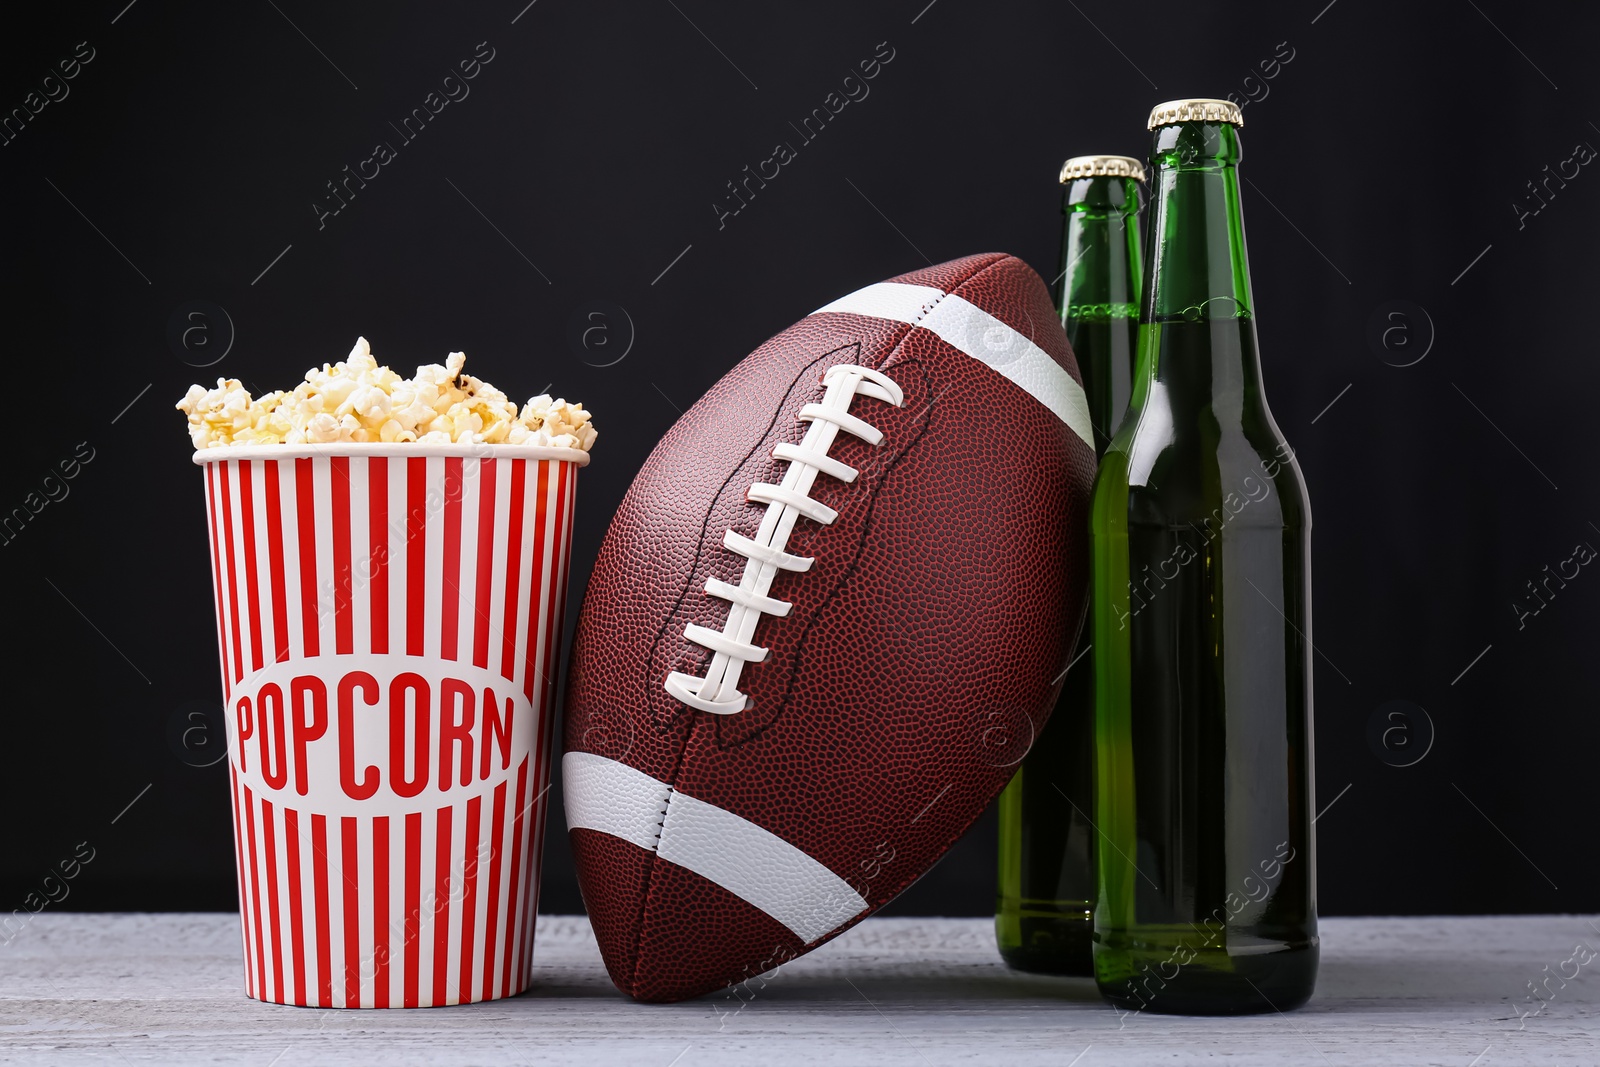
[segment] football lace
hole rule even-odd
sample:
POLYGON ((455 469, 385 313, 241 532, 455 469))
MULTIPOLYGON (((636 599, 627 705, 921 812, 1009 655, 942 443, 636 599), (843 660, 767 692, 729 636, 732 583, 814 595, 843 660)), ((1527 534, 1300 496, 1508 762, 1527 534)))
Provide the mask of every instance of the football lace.
POLYGON ((866 396, 900 407, 905 401, 900 386, 880 371, 852 364, 839 364, 829 368, 822 379, 826 389, 821 402, 804 404, 797 418, 811 424, 799 444, 780 443, 773 448, 773 457, 790 464, 780 484, 756 483, 749 487, 746 500, 768 505, 753 539, 729 529, 724 531, 723 546, 747 560, 738 586, 709 577, 703 587, 707 595, 730 602, 727 619, 720 631, 692 623, 684 626, 685 639, 714 653, 705 678, 673 671, 663 685, 673 697, 694 708, 718 715, 735 714, 752 706, 752 700, 737 688, 745 664, 763 662, 769 650, 751 643, 762 616, 787 617, 793 604, 767 595, 778 571, 806 572, 815 560, 784 551, 796 522, 802 517, 827 526, 835 521, 839 512, 808 496, 819 473, 851 484, 859 471, 827 454, 841 430, 875 447, 883 443, 883 432, 848 411, 856 395, 866 396))

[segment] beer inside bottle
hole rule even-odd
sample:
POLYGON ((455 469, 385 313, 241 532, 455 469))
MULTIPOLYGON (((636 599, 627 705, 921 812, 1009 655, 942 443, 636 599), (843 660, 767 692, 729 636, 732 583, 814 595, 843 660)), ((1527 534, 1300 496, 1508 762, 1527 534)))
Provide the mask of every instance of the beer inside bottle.
POLYGON ((1163 104, 1153 111, 1151 258, 1140 324, 1138 368, 1130 409, 1102 461, 1092 506, 1092 612, 1097 714, 1096 821, 1101 834, 1093 953, 1101 993, 1122 1009, 1196 1014, 1288 1010, 1311 997, 1318 964, 1313 827, 1309 505, 1300 470, 1263 397, 1240 203, 1240 109, 1224 100, 1163 104))
MULTIPOLYGON (((999 871, 995 931, 1002 957, 1011 967, 1034 972, 1084 976, 1093 975, 1091 936, 1095 892, 1093 806, 1094 715, 1091 664, 1084 654, 1091 642, 1086 625, 1048 726, 1040 733, 999 802, 999 871)), ((1083 379, 1098 453, 1102 452, 1129 402, 1136 352, 1141 260, 1137 222, 1138 184, 1145 176, 1140 161, 1120 156, 1080 156, 1067 160, 1062 169, 1064 227, 1058 306, 1083 379)))

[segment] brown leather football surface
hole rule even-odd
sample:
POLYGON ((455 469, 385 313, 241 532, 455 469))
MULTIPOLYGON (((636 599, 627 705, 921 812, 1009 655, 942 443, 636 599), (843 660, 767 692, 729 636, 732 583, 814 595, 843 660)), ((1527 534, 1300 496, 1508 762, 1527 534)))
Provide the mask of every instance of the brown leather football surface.
MULTIPOLYGON (((688 998, 762 973, 822 943, 880 907, 929 869, 1003 788, 1052 707, 1084 613, 1087 517, 1094 462, 1074 359, 1042 280, 1018 258, 988 253, 916 271, 844 298, 775 336, 735 367, 676 423, 649 457, 616 513, 589 581, 571 661, 562 777, 581 889, 610 975, 620 989, 646 1001, 688 998), (877 445, 841 427, 824 454, 858 472, 849 482, 822 469, 805 494, 832 522, 788 509, 792 527, 778 548, 792 569, 769 565, 762 612, 708 592, 708 581, 749 590, 763 564, 735 550, 787 506, 751 497, 753 484, 781 485, 795 460, 774 457, 778 445, 800 446, 816 419, 801 410, 824 402, 828 369, 844 364, 883 374, 902 395, 898 406, 862 385, 842 410, 883 436, 877 445), (669 676, 705 695, 714 652, 685 627, 722 631, 735 610, 756 623, 747 643, 766 652, 739 665, 743 710, 703 710, 669 691, 669 676)), ((847 366, 828 381, 856 382, 847 366)))

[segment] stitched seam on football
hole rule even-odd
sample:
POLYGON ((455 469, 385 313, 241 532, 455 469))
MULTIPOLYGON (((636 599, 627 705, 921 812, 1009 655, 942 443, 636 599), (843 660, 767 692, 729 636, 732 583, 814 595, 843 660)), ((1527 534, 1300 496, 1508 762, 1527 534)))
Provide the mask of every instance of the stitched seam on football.
MULTIPOLYGON (((931 421, 932 401, 918 418, 918 430, 893 460, 872 472, 873 487, 869 493, 852 557, 840 573, 832 588, 808 615, 803 628, 795 637, 795 651, 778 709, 757 731, 737 742, 724 743, 721 736, 722 723, 717 723, 717 748, 727 751, 755 742, 778 723, 789 704, 811 632, 816 624, 858 574, 861 557, 871 533, 883 484, 894 470, 910 455, 922 440, 931 421)), ((895 368, 913 368, 922 372, 925 392, 927 381, 926 368, 920 359, 908 359, 895 368)), ((884 360, 885 365, 901 349, 898 345, 884 360)))
MULTIPOLYGON (((784 402, 779 404, 763 433, 732 468, 717 490, 703 519, 698 536, 696 553, 684 577, 683 584, 673 602, 671 610, 656 633, 646 663, 652 667, 667 635, 675 631, 682 637, 682 622, 675 622, 689 597, 696 592, 704 592, 695 586, 694 580, 702 561, 712 518, 729 485, 750 460, 772 437, 780 416, 799 383, 821 362, 848 348, 855 348, 859 354, 859 342, 853 342, 830 350, 816 357, 798 372, 785 391, 784 402)), ((719 539, 715 550, 722 550, 719 539)), ((693 711, 684 705, 682 710, 693 711)))

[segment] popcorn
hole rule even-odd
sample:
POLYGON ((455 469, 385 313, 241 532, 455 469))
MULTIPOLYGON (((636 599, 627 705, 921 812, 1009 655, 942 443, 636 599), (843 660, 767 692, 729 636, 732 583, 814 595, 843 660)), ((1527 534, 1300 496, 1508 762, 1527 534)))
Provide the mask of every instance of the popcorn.
POLYGON ((377 363, 365 338, 360 338, 344 361, 312 369, 292 392, 277 391, 255 399, 236 379, 219 379, 214 390, 194 384, 175 407, 186 414, 191 438, 196 450, 234 445, 333 443, 497 443, 591 449, 597 435, 583 406, 541 394, 530 399, 520 410, 500 389, 462 372, 465 356, 462 352, 449 353, 445 363, 422 365, 410 380, 377 363))
POLYGON ((590 424, 590 413, 584 410, 581 404, 570 404, 563 399, 552 400, 547 393, 529 399, 511 429, 508 438, 509 443, 518 444, 524 443, 579 448, 588 451, 595 440, 596 432, 590 424))

